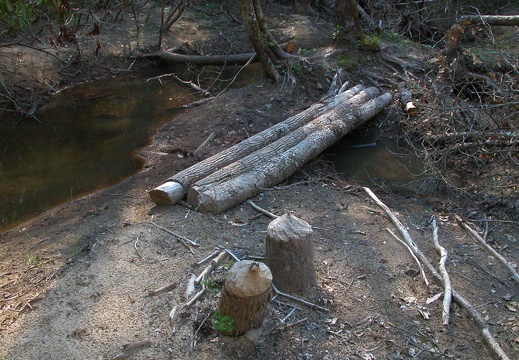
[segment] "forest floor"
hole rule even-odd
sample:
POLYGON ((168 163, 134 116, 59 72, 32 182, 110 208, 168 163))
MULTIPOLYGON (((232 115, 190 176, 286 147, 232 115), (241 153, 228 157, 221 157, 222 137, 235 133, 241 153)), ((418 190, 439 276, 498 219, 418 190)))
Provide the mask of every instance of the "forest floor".
MULTIPOLYGON (((262 327, 237 338, 223 337, 212 327, 219 296, 218 289, 231 263, 227 261, 212 274, 215 286, 190 307, 185 307, 187 282, 207 266, 196 262, 224 247, 241 258, 263 256, 267 225, 272 220, 245 203, 219 215, 204 214, 181 206, 155 207, 147 192, 179 171, 309 107, 323 95, 337 66, 349 66, 351 83, 363 81, 366 72, 399 81, 391 67, 385 66, 384 55, 396 56, 418 74, 434 56, 434 49, 395 39, 382 38, 380 52, 360 51, 355 44, 340 46, 332 42, 333 25, 314 14, 292 13, 289 7, 270 2, 265 10, 272 32, 282 42, 294 41, 297 47, 314 55, 301 65, 297 86, 278 86, 265 78, 241 89, 228 90, 212 100, 182 114, 158 129, 149 147, 140 152, 147 162, 141 171, 118 184, 57 207, 0 234, 0 355, 7 359, 444 359, 492 359, 479 329, 466 310, 453 302, 450 325, 442 326, 441 298, 433 298, 443 290, 437 285, 425 286, 417 265, 406 249, 386 230, 395 228, 380 207, 359 187, 339 172, 325 159, 316 159, 278 187, 267 189, 252 199, 257 205, 280 216, 289 211, 314 227, 315 257, 319 289, 298 296, 329 310, 319 310, 279 295, 271 301, 262 327), (155 226, 151 221, 200 244, 191 253, 175 237, 155 226), (197 157, 190 155, 213 131, 215 136, 197 157), (167 291, 152 291, 171 284, 167 291), (352 71, 361 64, 364 72, 352 71)), ((499 344, 510 358, 519 358, 519 288, 504 267, 455 222, 455 214, 473 220, 468 224, 481 233, 488 224, 489 242, 515 266, 519 260, 519 235, 517 219, 500 220, 487 209, 471 209, 442 194, 403 196, 372 185, 373 191, 396 213, 420 249, 437 265, 439 258, 433 245, 430 217, 438 218, 440 242, 449 252, 448 268, 454 288, 476 307, 499 344)), ((99 37, 102 47, 98 59, 87 55, 95 51, 95 39, 86 39, 82 73, 71 79, 26 49, 27 70, 37 66, 29 60, 40 61, 45 73, 39 72, 42 86, 62 87, 83 80, 107 76, 117 69, 150 66, 127 56, 156 41, 153 23, 142 24, 137 35, 130 14, 99 37)), ((179 45, 205 54, 252 51, 241 26, 226 12, 204 7, 197 1, 197 7, 187 12, 164 39, 166 48, 179 45)), ((395 136, 399 125, 406 117, 396 102, 367 125, 395 136)), ((159 9, 150 8, 151 20, 159 9)), ((184 75, 197 68, 182 69, 184 75)))

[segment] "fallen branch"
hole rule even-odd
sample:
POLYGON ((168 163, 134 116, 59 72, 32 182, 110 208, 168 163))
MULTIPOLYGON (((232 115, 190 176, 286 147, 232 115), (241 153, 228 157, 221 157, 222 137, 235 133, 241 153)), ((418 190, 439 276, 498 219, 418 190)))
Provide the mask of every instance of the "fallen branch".
POLYGON ((193 241, 170 230, 166 228, 159 225, 152 221, 150 221, 151 224, 173 236, 177 238, 181 244, 183 244, 190 252, 194 254, 194 252, 190 246, 189 245, 195 246, 196 247, 200 246, 200 245, 193 241))
POLYGON ((247 200, 247 202, 252 208, 265 215, 273 219, 278 218, 278 216, 262 208, 257 205, 251 200, 247 200))
POLYGON ((408 250, 415 261, 419 267, 420 271, 421 274, 427 287, 429 287, 429 283, 422 265, 419 260, 416 256, 411 248, 402 240, 388 228, 385 229, 400 243, 408 250))
POLYGON ((446 263, 448 255, 446 249, 439 244, 438 233, 438 228, 435 216, 432 220, 433 235, 433 239, 434 243, 436 249, 440 255, 439 270, 443 280, 444 290, 442 319, 443 325, 448 325, 449 321, 450 313, 450 308, 452 296, 452 288, 450 278, 448 273, 446 269, 446 263))
POLYGON ((495 257, 505 266, 512 275, 515 282, 519 284, 519 275, 509 262, 492 247, 486 243, 484 239, 474 230, 459 216, 455 214, 455 218, 459 225, 467 231, 482 245, 495 257))
MULTIPOLYGON (((497 342, 488 328, 486 323, 481 315, 473 305, 461 295, 453 289, 452 294, 455 301, 467 311, 481 330, 482 336, 492 352, 498 359, 505 360, 509 360, 509 358, 497 342)), ((398 229, 406 242, 413 250, 415 254, 425 265, 435 278, 438 281, 443 284, 443 280, 430 261, 416 245, 405 228, 391 210, 368 188, 364 187, 364 191, 380 206, 398 229)))
POLYGON ((208 142, 212 140, 214 138, 215 134, 216 133, 212 132, 211 133, 201 145, 197 147, 197 148, 193 153, 193 155, 197 155, 201 150, 204 146, 206 146, 208 142))
POLYGON ((188 55, 180 54, 164 51, 160 51, 154 53, 142 55, 146 58, 157 58, 165 62, 172 63, 187 63, 204 66, 209 65, 232 65, 245 64, 251 60, 249 60, 252 56, 256 61, 258 60, 254 53, 235 54, 225 55, 188 55))
POLYGON ((224 250, 219 253, 217 257, 213 259, 209 265, 205 268, 195 280, 195 284, 198 284, 205 279, 205 277, 213 271, 225 258, 229 254, 224 250))
POLYGON ((219 254, 219 253, 216 249, 214 252, 204 258, 200 260, 195 264, 200 265, 205 262, 213 258, 219 254))
POLYGON ((123 345, 123 353, 119 355, 112 358, 111 360, 122 360, 126 359, 130 357, 140 350, 144 348, 149 347, 153 344, 150 340, 143 340, 145 341, 134 342, 136 343, 127 344, 123 345))
POLYGON ((177 285, 177 281, 173 282, 173 283, 166 285, 154 290, 150 290, 147 294, 147 296, 154 296, 158 294, 172 290, 176 288, 178 284, 177 285))
POLYGON ((297 301, 310 307, 316 308, 325 311, 329 312, 329 309, 320 306, 297 297, 291 295, 280 291, 281 290, 278 290, 274 284, 272 284, 272 288, 276 294, 288 298, 292 300, 297 301))

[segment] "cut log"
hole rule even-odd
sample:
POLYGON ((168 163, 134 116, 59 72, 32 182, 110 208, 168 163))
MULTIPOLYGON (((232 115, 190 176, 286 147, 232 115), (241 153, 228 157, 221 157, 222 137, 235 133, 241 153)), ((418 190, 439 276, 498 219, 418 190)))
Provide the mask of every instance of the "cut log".
POLYGON ((234 264, 227 275, 223 289, 218 309, 218 313, 212 324, 223 334, 230 336, 239 336, 251 329, 259 327, 262 322, 268 302, 270 299, 272 280, 272 274, 269 268, 263 263, 246 260, 242 260, 234 264))
POLYGON ((391 94, 382 94, 375 88, 369 88, 350 99, 347 103, 338 105, 331 111, 320 116, 306 125, 273 142, 267 146, 204 178, 192 185, 188 193, 187 203, 203 212, 220 213, 238 204, 259 193, 262 189, 272 187, 289 176, 306 163, 315 157, 346 134, 371 118, 392 102, 391 94))
POLYGON ((171 178, 167 179, 165 183, 150 191, 149 194, 153 202, 158 205, 173 205, 185 198, 189 188, 193 183, 250 154, 264 147, 319 116, 329 111, 339 104, 345 105, 351 99, 362 91, 367 92, 362 85, 358 85, 333 97, 328 100, 315 104, 306 110, 247 139, 178 173, 171 178))
POLYGON ((305 293, 317 286, 316 273, 314 261, 314 254, 313 231, 311 226, 305 221, 291 214, 286 214, 274 220, 268 225, 267 232, 267 237, 265 247, 265 262, 272 272, 274 285, 280 290, 287 293, 305 293))
POLYGON ((418 111, 417 107, 414 105, 413 100, 411 93, 407 90, 405 82, 400 82, 397 88, 400 102, 405 113, 409 115, 410 117, 414 117, 417 115, 418 111))

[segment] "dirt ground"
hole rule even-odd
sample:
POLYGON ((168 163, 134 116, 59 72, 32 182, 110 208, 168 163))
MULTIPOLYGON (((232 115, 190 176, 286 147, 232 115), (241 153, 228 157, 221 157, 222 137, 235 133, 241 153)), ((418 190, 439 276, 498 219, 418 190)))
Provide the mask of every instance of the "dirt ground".
MULTIPOLYGON (((241 89, 230 90, 162 126, 142 154, 148 162, 139 173, 114 186, 57 207, 0 235, 0 354, 6 359, 442 359, 487 359, 492 357, 476 325, 464 309, 454 303, 451 308, 451 324, 441 325, 441 299, 432 299, 443 290, 437 285, 426 286, 411 255, 386 229, 395 230, 385 213, 361 189, 336 172, 330 163, 320 158, 303 168, 285 183, 264 191, 252 199, 259 206, 278 215, 290 212, 313 226, 319 289, 298 296, 329 310, 319 310, 279 295, 270 302, 262 327, 237 338, 222 337, 211 325, 219 298, 218 291, 209 291, 190 307, 184 307, 187 283, 193 274, 197 275, 208 265, 196 263, 223 246, 241 259, 263 256, 267 225, 272 220, 244 203, 220 215, 203 214, 181 206, 155 207, 147 193, 175 173, 308 107, 324 93, 338 58, 329 55, 304 66, 305 79, 295 88, 280 87, 265 79, 241 89), (153 225, 151 221, 200 244, 192 254, 173 236, 153 225), (213 132, 217 135, 197 157, 189 155, 213 132), (149 293, 170 284, 169 290, 149 293), (183 151, 166 153, 172 146, 183 151)), ((449 251, 448 267, 454 288, 478 309, 503 350, 512 358, 519 358, 519 288, 504 267, 457 225, 453 215, 487 220, 485 212, 462 209, 450 198, 401 196, 373 188, 382 201, 396 213, 422 251, 436 264, 439 258, 433 246, 430 219, 434 215, 438 218, 440 243, 449 251)), ((171 46, 188 42, 190 46, 210 52, 232 37, 241 51, 250 51, 239 27, 223 15, 206 15, 198 10, 187 13, 177 26, 182 30, 166 39, 171 46), (230 33, 218 34, 222 24, 229 24, 230 33)), ((280 4, 268 6, 273 32, 282 42, 295 39, 300 48, 313 49, 319 55, 338 50, 331 40, 332 26, 313 14, 293 14, 280 4)), ((469 224, 480 232, 488 224, 491 244, 515 266, 519 258, 518 223, 495 221, 474 221, 469 224)), ((381 53, 398 55, 417 67, 430 56, 429 50, 383 41, 381 53)), ((379 126, 387 118, 396 123, 401 114, 397 103, 370 123, 379 126)), ((377 62, 378 53, 365 52, 358 55, 370 70, 382 71, 377 62)), ((230 264, 228 260, 211 275, 220 287, 230 264)), ((362 74, 350 74, 352 81, 360 79, 362 74)))

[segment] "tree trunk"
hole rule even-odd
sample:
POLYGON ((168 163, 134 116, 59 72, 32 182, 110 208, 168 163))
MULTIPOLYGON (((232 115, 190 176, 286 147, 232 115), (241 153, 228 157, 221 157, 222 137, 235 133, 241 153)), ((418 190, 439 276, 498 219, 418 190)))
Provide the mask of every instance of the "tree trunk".
POLYGON ((217 328, 222 334, 232 336, 238 336, 251 329, 259 327, 262 322, 268 302, 270 298, 272 279, 272 274, 269 268, 265 264, 248 260, 244 260, 234 264, 227 275, 223 289, 216 320, 213 324, 218 323, 218 317, 222 318, 225 317, 231 321, 231 326, 217 328))
POLYGON ((153 53, 142 55, 146 58, 157 58, 165 62, 172 63, 190 63, 190 64, 203 66, 210 65, 232 65, 245 64, 251 60, 251 58, 255 57, 255 53, 232 54, 226 55, 192 55, 178 54, 161 50, 153 53))
POLYGON ((274 220, 268 225, 265 252, 265 261, 267 265, 271 270, 273 277, 273 281, 276 287, 283 292, 290 293, 304 293, 317 286, 317 280, 314 259, 314 248, 312 227, 306 222, 291 214, 286 214, 274 220))
POLYGON ((283 79, 276 68, 277 61, 286 58, 290 56, 283 51, 268 29, 261 7, 259 0, 237 0, 241 16, 245 27, 245 31, 249 37, 259 59, 265 68, 268 75, 278 83, 283 79))
POLYGON ((150 196, 153 202, 158 205, 173 205, 185 198, 189 188, 193 183, 254 152, 264 147, 321 115, 331 110, 339 104, 346 104, 356 95, 362 91, 366 92, 363 86, 358 85, 332 98, 327 102, 321 102, 314 105, 308 109, 245 140, 240 143, 229 148, 182 171, 170 178, 162 185, 150 191, 150 196))
POLYGON ((331 111, 320 116, 306 125, 277 140, 269 145, 249 155, 209 176, 198 181, 189 189, 187 201, 191 206, 203 212, 220 213, 232 207, 259 193, 262 189, 272 187, 292 174, 310 160, 332 145, 343 136, 375 115, 391 103, 392 98, 390 94, 379 95, 379 91, 375 88, 370 88, 352 98, 346 105, 340 104, 331 111))
POLYGON ((360 19, 358 7, 357 0, 336 0, 335 5, 335 9, 336 25, 342 27, 343 31, 356 35, 360 30, 360 19))

